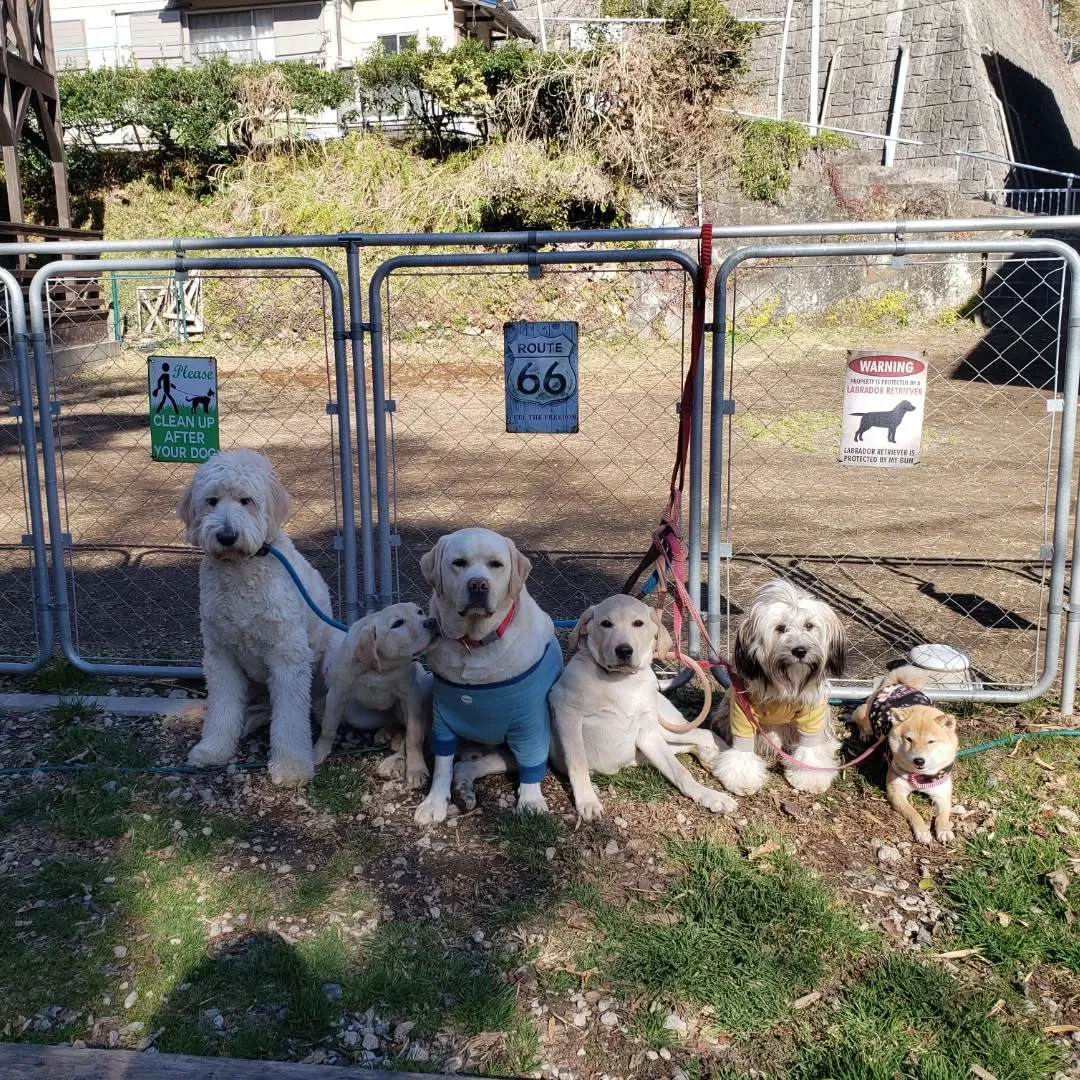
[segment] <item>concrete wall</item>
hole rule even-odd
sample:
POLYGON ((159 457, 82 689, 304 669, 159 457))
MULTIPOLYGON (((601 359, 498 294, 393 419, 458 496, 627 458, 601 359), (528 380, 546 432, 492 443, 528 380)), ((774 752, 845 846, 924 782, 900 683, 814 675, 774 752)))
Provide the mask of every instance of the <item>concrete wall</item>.
MULTIPOLYGON (((914 162, 955 168, 960 191, 974 196, 1005 183, 1009 168, 957 155, 958 150, 1008 157, 1010 146, 998 101, 983 58, 993 53, 1031 74, 1046 87, 1056 101, 1075 144, 1080 145, 1080 94, 1038 0, 822 0, 820 77, 812 99, 820 103, 831 59, 837 56, 827 123, 885 136, 900 50, 910 49, 910 65, 900 135, 926 145, 897 147, 897 163, 914 162)), ((766 23, 757 41, 753 62, 757 108, 772 115, 775 107, 782 25, 787 0, 737 0, 733 10, 741 18, 779 20, 766 23)), ((809 52, 810 0, 796 0, 788 41, 783 106, 784 116, 802 120, 810 117, 809 52)), ((882 148, 881 140, 857 140, 860 146, 882 148)), ((1061 182, 1048 177, 1046 186, 1056 186, 1061 182)))

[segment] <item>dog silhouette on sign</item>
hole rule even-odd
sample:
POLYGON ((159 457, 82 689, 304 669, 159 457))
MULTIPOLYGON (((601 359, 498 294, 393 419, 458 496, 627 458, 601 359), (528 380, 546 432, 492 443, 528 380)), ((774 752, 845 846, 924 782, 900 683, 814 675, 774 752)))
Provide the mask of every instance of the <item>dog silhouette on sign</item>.
POLYGON ((854 437, 855 443, 864 441, 863 436, 873 428, 879 427, 888 429, 888 443, 895 443, 897 430, 907 413, 916 411, 916 406, 905 399, 891 410, 848 414, 861 418, 859 426, 854 437))
POLYGON ((191 406, 191 410, 193 415, 198 412, 200 407, 203 409, 204 413, 208 415, 215 392, 211 387, 205 395, 192 397, 184 395, 191 406))

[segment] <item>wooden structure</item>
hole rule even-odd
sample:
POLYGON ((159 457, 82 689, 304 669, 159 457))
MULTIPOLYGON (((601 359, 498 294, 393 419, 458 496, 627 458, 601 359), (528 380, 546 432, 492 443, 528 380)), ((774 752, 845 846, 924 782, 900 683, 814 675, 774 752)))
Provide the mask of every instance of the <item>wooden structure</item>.
POLYGON ((9 221, 16 224, 25 222, 19 151, 24 142, 37 146, 51 161, 58 219, 55 225, 64 230, 72 228, 65 153, 48 0, 0 0, 0 22, 4 47, 0 57, 0 142, 2 146, 9 221), (36 129, 29 124, 32 115, 36 120, 36 129))

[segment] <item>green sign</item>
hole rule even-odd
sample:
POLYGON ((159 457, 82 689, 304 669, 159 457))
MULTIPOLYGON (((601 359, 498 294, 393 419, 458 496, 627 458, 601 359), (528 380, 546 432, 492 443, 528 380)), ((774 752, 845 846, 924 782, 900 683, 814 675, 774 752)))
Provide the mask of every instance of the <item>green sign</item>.
POLYGON ((185 463, 200 463, 217 453, 219 448, 216 359, 207 357, 171 356, 156 355, 148 357, 148 381, 152 460, 185 463))

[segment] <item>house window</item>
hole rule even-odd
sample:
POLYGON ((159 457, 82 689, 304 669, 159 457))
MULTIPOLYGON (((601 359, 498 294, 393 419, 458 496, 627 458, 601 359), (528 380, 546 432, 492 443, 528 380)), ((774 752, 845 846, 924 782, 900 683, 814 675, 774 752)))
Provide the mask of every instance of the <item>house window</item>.
POLYGON ((57 67, 60 70, 85 70, 88 66, 88 57, 85 24, 84 20, 57 20, 52 23, 54 47, 57 67))
POLYGON ((379 40, 383 54, 395 54, 402 51, 417 48, 418 38, 416 34, 398 34, 380 35, 379 40))
POLYGON ((188 13, 187 20, 192 57, 204 59, 224 53, 233 61, 242 63, 263 60, 311 59, 322 55, 326 39, 321 27, 322 3, 313 3, 273 9, 269 8, 213 13, 188 13))

